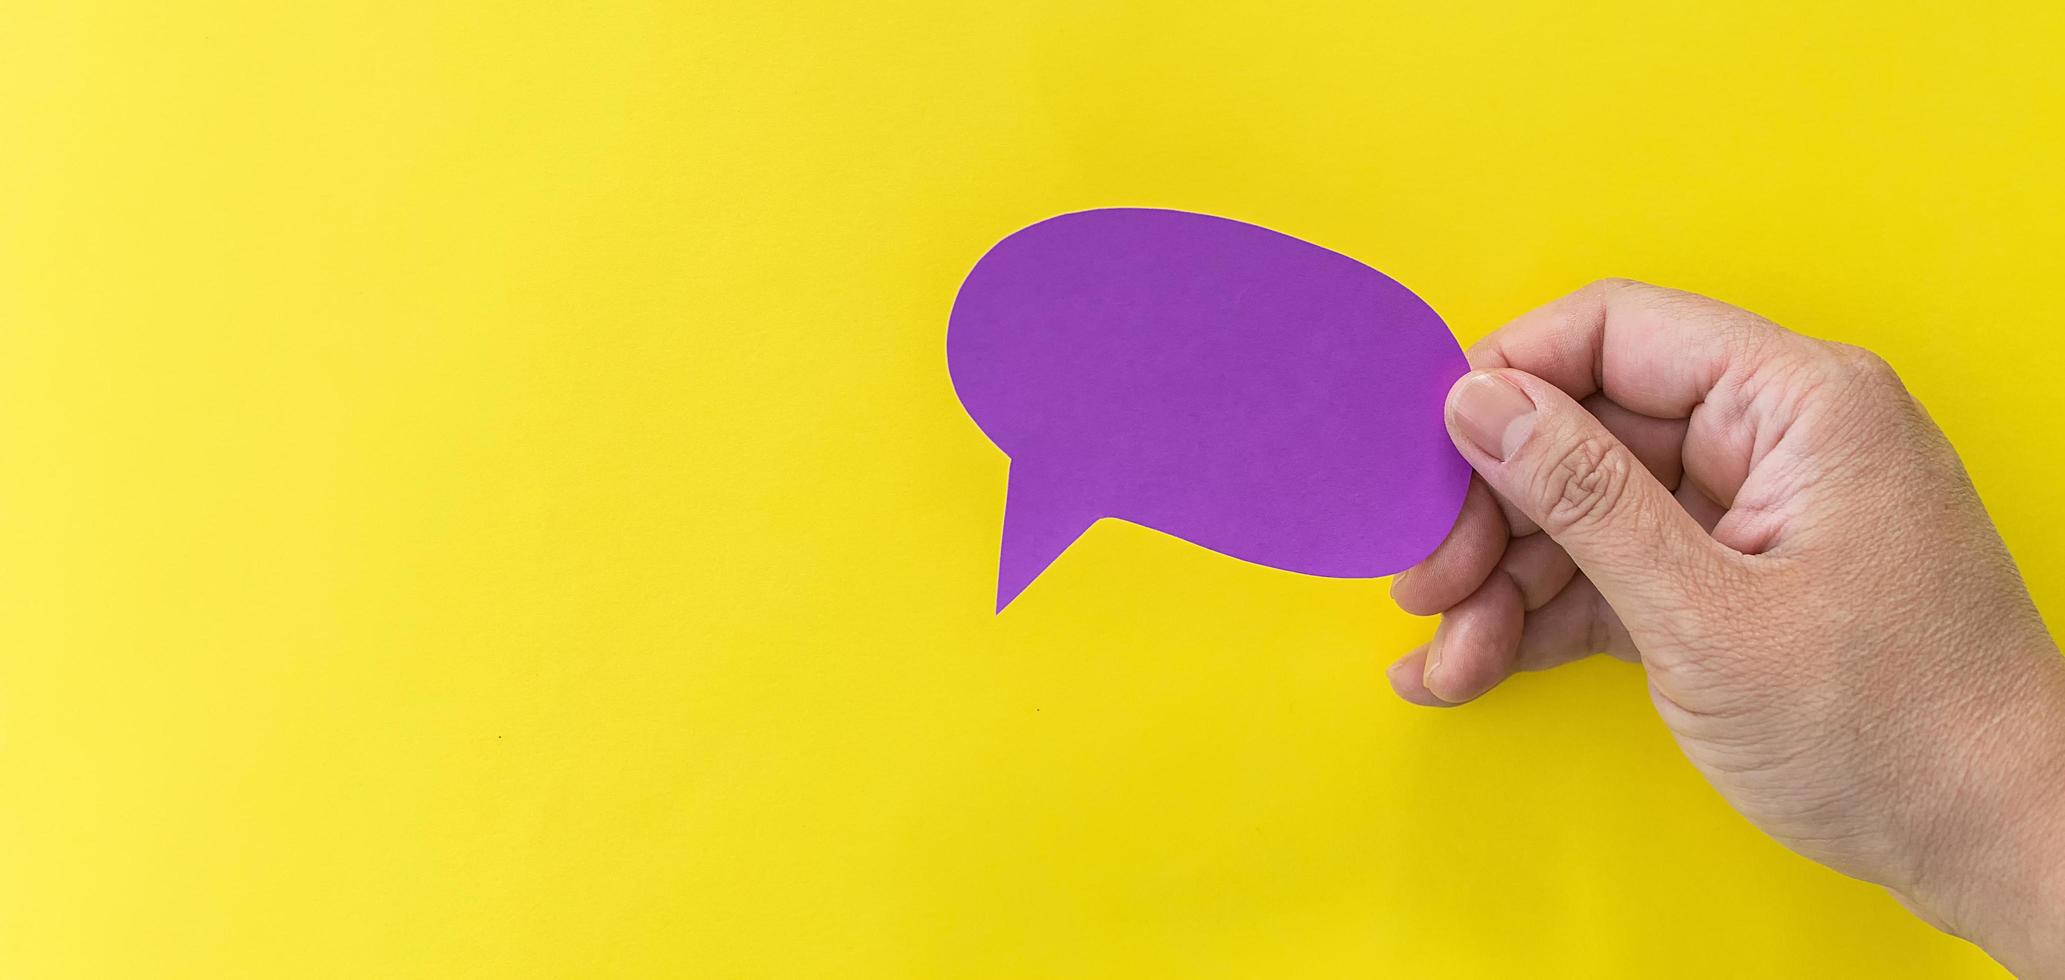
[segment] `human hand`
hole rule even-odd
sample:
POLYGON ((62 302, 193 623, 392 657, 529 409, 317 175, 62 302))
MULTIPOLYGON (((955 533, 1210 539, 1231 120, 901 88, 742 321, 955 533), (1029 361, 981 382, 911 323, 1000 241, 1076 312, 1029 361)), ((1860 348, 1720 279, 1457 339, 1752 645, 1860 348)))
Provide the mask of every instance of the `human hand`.
POLYGON ((1753 314, 1703 297, 1627 281, 1603 281, 1527 314, 1477 344, 1446 408, 1451 437, 1478 473, 1450 537, 1427 559, 1395 580, 1391 594, 1407 612, 1444 615, 1430 643, 1404 656, 1388 673, 1400 697, 1442 707, 1475 699, 1509 676, 1604 652, 1643 664, 1655 707, 1689 759, 1738 811, 1788 847, 1842 872, 1885 885, 1931 923, 1975 941, 2013 970, 2065 977, 2065 665, 1949 443, 1882 360, 1862 350, 1793 334, 1753 314))

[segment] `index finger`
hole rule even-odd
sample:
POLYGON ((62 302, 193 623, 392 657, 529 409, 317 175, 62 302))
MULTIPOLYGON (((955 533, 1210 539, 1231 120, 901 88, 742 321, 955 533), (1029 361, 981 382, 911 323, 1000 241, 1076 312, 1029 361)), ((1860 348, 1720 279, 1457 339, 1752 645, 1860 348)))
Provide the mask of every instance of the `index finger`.
POLYGON ((1548 381, 1578 400, 1599 392, 1624 408, 1655 418, 1687 418, 1733 370, 1747 371, 1773 341, 1790 335, 1778 326, 1747 311, 1699 295, 1622 279, 1602 280, 1520 316, 1474 345, 1468 354, 1472 369, 1515 368, 1548 381))

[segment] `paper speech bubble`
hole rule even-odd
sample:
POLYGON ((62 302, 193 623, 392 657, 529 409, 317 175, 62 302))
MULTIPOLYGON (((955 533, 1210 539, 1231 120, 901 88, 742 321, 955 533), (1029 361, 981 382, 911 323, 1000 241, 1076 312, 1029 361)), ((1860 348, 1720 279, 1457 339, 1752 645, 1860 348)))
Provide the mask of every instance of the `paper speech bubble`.
POLYGON ((947 337, 948 367, 957 395, 980 429, 1011 458, 996 595, 999 612, 1094 522, 1107 517, 1127 520, 1245 561, 1321 577, 1376 577, 1402 570, 1428 555, 1454 525, 1471 473, 1444 433, 1445 392, 1468 368, 1462 352, 1439 316, 1410 290, 1351 258, 1271 230, 1223 218, 1179 211, 1124 208, 1064 214, 1020 229, 991 248, 968 274, 954 302, 947 337))

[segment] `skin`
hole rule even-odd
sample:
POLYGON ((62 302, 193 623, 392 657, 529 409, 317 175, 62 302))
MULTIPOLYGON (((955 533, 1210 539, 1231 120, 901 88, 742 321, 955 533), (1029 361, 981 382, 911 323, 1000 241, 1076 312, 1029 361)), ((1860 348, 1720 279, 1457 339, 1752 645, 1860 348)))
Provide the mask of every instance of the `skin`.
POLYGON ((1471 702, 1517 671, 1544 669, 1602 652, 1643 665, 1654 705, 1689 760, 1743 816, 1786 846, 1843 873, 1884 885, 1929 923, 1975 942, 2021 976, 2065 977, 2065 683, 2065 665, 1950 444, 1884 361, 1861 349, 1796 335, 1752 313, 1693 294, 1615 279, 1594 284, 1522 316, 1477 345, 1446 406, 1450 435, 1478 474, 1453 531, 1429 558, 1395 580, 1392 596, 1409 613, 1443 616, 1433 638, 1389 669, 1394 690, 1410 703, 1440 708, 1471 702))

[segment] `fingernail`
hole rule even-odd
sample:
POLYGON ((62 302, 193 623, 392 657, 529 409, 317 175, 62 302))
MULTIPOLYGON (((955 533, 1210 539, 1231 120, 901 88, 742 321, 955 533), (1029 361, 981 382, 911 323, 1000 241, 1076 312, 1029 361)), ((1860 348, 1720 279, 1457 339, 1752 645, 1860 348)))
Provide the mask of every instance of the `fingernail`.
POLYGON ((1495 372, 1474 372, 1459 383, 1448 404, 1457 427, 1468 440, 1481 451, 1501 461, 1508 460, 1528 436, 1534 420, 1535 406, 1525 393, 1495 372))

